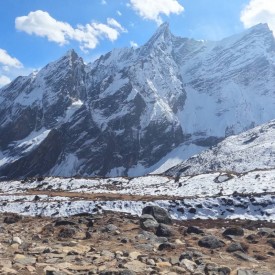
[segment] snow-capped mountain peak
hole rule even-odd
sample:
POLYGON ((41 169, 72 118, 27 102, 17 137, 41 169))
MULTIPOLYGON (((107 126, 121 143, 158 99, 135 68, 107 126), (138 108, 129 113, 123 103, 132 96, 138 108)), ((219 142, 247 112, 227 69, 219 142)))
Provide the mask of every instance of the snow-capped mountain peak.
POLYGON ((266 122, 275 117, 275 46, 274 37, 266 24, 260 24, 240 34, 215 42, 197 41, 193 39, 177 37, 171 34, 168 23, 163 23, 149 41, 137 49, 130 48, 116 49, 102 56, 91 64, 87 64, 71 49, 63 57, 47 65, 37 73, 26 77, 20 77, 0 90, 0 177, 17 177, 43 175, 69 176, 76 175, 131 175, 141 175, 150 171, 167 156, 175 156, 175 152, 183 152, 179 148, 197 147, 197 150, 185 150, 178 160, 183 160, 191 152, 213 145, 227 136, 239 133, 256 125, 266 122))

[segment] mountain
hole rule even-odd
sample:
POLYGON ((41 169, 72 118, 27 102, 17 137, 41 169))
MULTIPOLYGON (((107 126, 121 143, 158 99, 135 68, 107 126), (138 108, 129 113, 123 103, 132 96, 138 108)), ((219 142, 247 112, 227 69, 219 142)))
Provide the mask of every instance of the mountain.
POLYGON ((16 178, 39 175, 58 176, 71 176, 75 175, 88 176, 117 176, 121 175, 136 176, 155 171, 163 165, 168 168, 195 153, 215 144, 227 136, 238 133, 275 118, 275 40, 267 25, 261 24, 251 28, 242 33, 216 42, 195 40, 173 36, 169 29, 169 25, 165 22, 146 44, 136 49, 132 48, 116 49, 102 56, 91 64, 87 64, 72 50, 58 60, 49 64, 41 70, 26 77, 19 77, 0 90, 0 178, 16 178), (176 155, 177 161, 171 161, 171 154, 176 155))
POLYGON ((275 165, 275 144, 274 140, 275 132, 275 120, 270 121, 270 122, 254 128, 241 134, 234 136, 230 136, 212 148, 192 157, 178 165, 168 170, 165 174, 169 176, 191 176, 208 173, 219 172, 239 173, 237 174, 245 173, 256 170, 265 170, 274 169, 275 165))

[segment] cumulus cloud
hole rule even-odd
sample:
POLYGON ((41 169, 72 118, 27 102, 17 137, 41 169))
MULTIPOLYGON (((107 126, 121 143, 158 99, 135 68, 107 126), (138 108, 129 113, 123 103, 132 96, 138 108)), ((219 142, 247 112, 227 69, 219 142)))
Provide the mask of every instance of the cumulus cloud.
POLYGON ((254 25, 261 23, 268 23, 269 27, 272 29, 274 34, 275 34, 275 8, 274 1, 268 0, 251 0, 245 7, 242 11, 241 14, 241 18, 240 18, 246 28, 248 28, 254 25))
POLYGON ((135 10, 142 18, 155 21, 157 24, 161 24, 162 22, 161 14, 168 16, 171 14, 179 14, 183 12, 184 11, 184 7, 179 4, 177 0, 130 0, 129 6, 135 10))
POLYGON ((17 59, 13 57, 12 57, 8 54, 6 50, 0 48, 0 64, 3 64, 6 71, 7 69, 8 71, 8 67, 21 68, 22 66, 21 62, 17 59))
POLYGON ((80 43, 80 48, 85 51, 87 49, 94 49, 98 45, 100 40, 105 38, 111 41, 115 41, 119 36, 123 32, 127 32, 127 30, 120 25, 115 19, 111 18, 107 18, 107 24, 100 23, 94 22, 84 25, 79 25, 74 29, 70 24, 66 22, 58 21, 51 16, 48 12, 37 10, 37 11, 30 12, 27 16, 16 17, 15 24, 17 30, 23 31, 31 35, 33 34, 42 37, 46 37, 50 41, 57 43, 60 45, 68 44, 71 41, 76 41, 80 43))
POLYGON ((8 77, 4 75, 1 75, 0 78, 0 87, 1 87, 10 83, 11 81, 12 80, 8 77))

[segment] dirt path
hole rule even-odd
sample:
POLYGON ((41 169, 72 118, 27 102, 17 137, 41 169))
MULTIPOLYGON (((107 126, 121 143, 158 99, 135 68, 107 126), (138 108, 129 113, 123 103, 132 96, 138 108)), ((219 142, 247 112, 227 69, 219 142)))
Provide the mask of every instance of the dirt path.
POLYGON ((81 199, 86 200, 91 200, 96 201, 94 200, 107 201, 121 200, 126 201, 145 201, 166 200, 173 200, 184 199, 184 197, 178 197, 168 196, 160 195, 162 196, 131 195, 127 194, 107 193, 92 193, 72 192, 60 191, 34 190, 30 190, 27 192, 23 194, 28 195, 46 195, 50 197, 58 197, 56 196, 64 197, 68 197, 72 199, 73 200, 77 200, 81 199))

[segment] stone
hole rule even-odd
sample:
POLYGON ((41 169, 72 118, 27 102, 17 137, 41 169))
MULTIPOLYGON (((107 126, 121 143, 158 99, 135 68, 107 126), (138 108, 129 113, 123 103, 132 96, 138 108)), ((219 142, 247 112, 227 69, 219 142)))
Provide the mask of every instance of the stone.
POLYGON ((164 224, 160 223, 162 224, 159 224, 158 229, 157 227, 156 235, 160 237, 170 237, 175 235, 175 230, 171 226, 164 224))
POLYGON ((118 274, 119 275, 135 275, 136 273, 134 271, 125 269, 125 270, 120 271, 118 274))
POLYGON ((64 220, 63 219, 55 221, 55 224, 53 225, 57 226, 72 225, 76 225, 76 223, 68 220, 64 220))
POLYGON ((169 213, 165 209, 158 206, 147 206, 142 210, 142 214, 148 214, 153 216, 158 223, 170 224, 172 223, 172 219, 169 213))
POLYGON ((142 253, 135 251, 133 251, 129 253, 129 258, 133 260, 136 260, 141 254, 142 253))
POLYGON ((193 252, 189 251, 185 251, 187 252, 182 253, 180 257, 179 258, 180 262, 181 261, 184 259, 192 260, 193 258, 193 252))
POLYGON ((36 259, 35 257, 31 257, 20 254, 16 254, 14 258, 14 262, 17 263, 24 265, 29 265, 34 264, 36 263, 36 259))
POLYGON ((275 249, 275 239, 270 239, 266 242, 269 244, 275 249))
POLYGON ((244 253, 240 252, 235 252, 233 255, 239 259, 244 260, 242 261, 247 261, 251 262, 258 263, 255 259, 249 256, 244 253))
POLYGON ((179 261, 179 257, 175 256, 171 256, 173 257, 170 257, 170 262, 172 265, 176 265, 179 264, 180 260, 179 261))
POLYGON ((118 230, 118 227, 112 224, 109 224, 103 228, 102 231, 103 232, 114 232, 118 230))
POLYGON ((259 228, 258 231, 257 235, 258 234, 260 236, 266 236, 266 237, 274 233, 274 229, 268 228, 266 228, 262 227, 264 228, 259 228))
POLYGON ((205 274, 210 275, 229 275, 231 273, 231 269, 229 267, 223 266, 217 266, 217 265, 213 263, 210 263, 206 264, 206 265, 204 269, 205 273, 205 274))
POLYGON ((205 247, 210 249, 214 249, 223 247, 225 244, 224 242, 211 235, 207 236, 206 236, 199 240, 198 244, 200 245, 198 246, 205 247))
POLYGON ((243 236, 244 234, 244 230, 240 227, 229 227, 231 228, 227 228, 223 233, 224 236, 243 236))
POLYGON ((7 267, 4 267, 0 269, 1 273, 0 274, 19 274, 17 271, 11 268, 7 267))
POLYGON ((136 247, 134 248, 140 249, 138 250, 153 251, 154 250, 154 246, 151 244, 138 244, 134 246, 136 247))
POLYGON ((22 244, 22 240, 18 237, 16 236, 12 238, 12 243, 16 243, 20 245, 22 244))
POLYGON ((152 259, 146 259, 146 264, 153 266, 157 265, 156 264, 154 260, 152 259))
POLYGON ((157 265, 156 266, 159 268, 168 268, 172 266, 170 262, 159 262, 155 264, 157 265))
POLYGON ((26 269, 30 272, 32 273, 36 271, 36 268, 32 266, 28 265, 27 267, 26 265, 26 269))
POLYGON ((247 236, 246 239, 249 243, 256 244, 258 243, 260 238, 259 235, 253 234, 251 234, 247 236))
POLYGON ((187 234, 204 234, 204 231, 200 228, 196 226, 189 226, 186 231, 187 234))
POLYGON ((159 245, 158 250, 160 251, 167 250, 165 251, 170 251, 176 248, 177 247, 173 244, 168 242, 167 243, 163 243, 159 245))
POLYGON ((101 251, 100 255, 107 258, 112 259, 116 258, 115 257, 115 253, 112 252, 107 250, 102 250, 104 251, 101 251))
POLYGON ((150 231, 155 232, 157 228, 159 225, 158 223, 152 215, 147 214, 140 216, 140 224, 141 228, 147 231, 150 231))
POLYGON ((259 261, 263 261, 268 260, 268 257, 260 254, 256 254, 255 253, 254 258, 259 261))
POLYGON ((137 260, 133 260, 133 261, 128 262, 124 265, 125 267, 126 268, 132 271, 143 274, 147 274, 145 272, 147 266, 146 265, 146 264, 141 262, 137 260))
POLYGON ((178 266, 174 266, 170 269, 173 271, 177 273, 178 274, 186 274, 186 272, 187 272, 185 268, 178 266))
POLYGON ((10 215, 5 217, 3 221, 4 223, 9 224, 13 224, 18 222, 23 219, 22 218, 22 217, 16 214, 10 214, 10 215))
POLYGON ((59 232, 58 237, 61 238, 70 238, 74 237, 75 234, 76 236, 76 230, 73 228, 62 228, 59 232))
POLYGON ((35 234, 32 236, 32 240, 35 241, 41 241, 41 239, 42 239, 40 234, 35 234))
POLYGON ((194 272, 197 266, 195 262, 192 261, 187 259, 183 259, 180 263, 181 267, 182 266, 187 270, 191 272, 194 272))
POLYGON ((232 243, 227 247, 226 251, 230 253, 237 251, 241 251, 244 252, 245 250, 242 245, 243 244, 241 244, 237 242, 238 243, 232 243))
POLYGON ((176 239, 175 242, 177 245, 184 245, 185 243, 179 239, 176 239))

